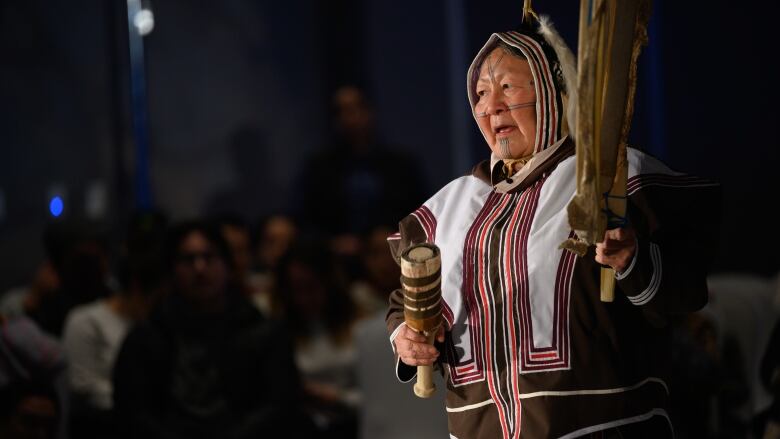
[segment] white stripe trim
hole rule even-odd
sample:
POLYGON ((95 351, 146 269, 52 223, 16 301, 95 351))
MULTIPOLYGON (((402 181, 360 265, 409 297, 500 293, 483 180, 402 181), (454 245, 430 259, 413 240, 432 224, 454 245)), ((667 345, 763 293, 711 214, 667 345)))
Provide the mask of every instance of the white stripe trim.
POLYGON ((615 277, 617 280, 621 280, 625 278, 630 274, 634 267, 638 256, 639 250, 639 244, 637 239, 635 237, 635 249, 633 257, 631 262, 629 266, 621 273, 615 272, 615 277))
POLYGON ((660 187, 686 188, 707 187, 713 187, 719 185, 716 183, 664 183, 659 182, 655 183, 651 182, 649 183, 645 183, 635 188, 630 189, 627 193, 627 197, 628 196, 632 195, 639 190, 649 187, 657 186, 660 187))
POLYGON ((653 265, 653 273, 648 287, 638 295, 628 298, 635 305, 643 305, 649 302, 656 294, 660 286, 662 275, 662 265, 660 253, 660 250, 657 244, 650 242, 650 246, 649 251, 653 265))
POLYGON ((400 365, 402 364, 400 357, 396 356, 396 365, 395 369, 396 373, 396 377, 400 382, 405 383, 411 382, 417 375, 417 368, 413 366, 409 366, 404 363, 403 364, 409 367, 413 367, 415 371, 414 373, 409 379, 405 380, 400 377, 399 373, 400 369, 400 365))
POLYGON ((394 341, 398 334, 401 328, 406 325, 406 322, 402 322, 393 332, 390 336, 390 341, 393 352, 393 353, 397 355, 396 348, 394 342, 394 341))
POLYGON ((583 390, 569 391, 542 391, 522 394, 518 395, 520 399, 525 399, 543 396, 567 396, 590 395, 599 395, 620 393, 628 391, 634 390, 648 383, 652 382, 657 383, 664 387, 667 394, 669 394, 669 389, 665 382, 659 378, 654 377, 650 377, 634 385, 625 387, 606 389, 583 390))
POLYGON ((446 411, 451 413, 462 412, 478 408, 496 403, 491 399, 482 402, 469 405, 455 408, 446 407, 446 411))
POLYGON ((559 439, 569 439, 583 436, 587 434, 634 423, 645 421, 655 416, 663 416, 667 421, 674 438, 674 432, 672 424, 667 412, 663 409, 655 408, 644 414, 592 426, 575 431, 560 437, 559 439))
POLYGON ((423 307, 417 308, 406 305, 407 304, 404 305, 405 309, 407 309, 420 312, 421 311, 425 311, 436 308, 437 307, 441 304, 441 296, 434 304, 427 307, 423 307))
MULTIPOLYGON (((396 377, 400 382, 407 383, 411 381, 415 378, 417 374, 415 367, 415 372, 412 377, 407 380, 402 379, 399 374, 399 371, 401 362, 400 358, 397 354, 395 345, 394 341, 400 331, 401 327, 406 326, 406 322, 402 322, 393 332, 390 337, 391 346, 396 357, 396 365, 395 369, 396 377)), ((414 367, 413 365, 408 367, 414 367)))
MULTIPOLYGON (((669 390, 667 385, 662 379, 654 377, 650 377, 632 386, 608 389, 583 390, 575 391, 544 391, 522 394, 518 395, 520 399, 525 399, 543 396, 568 396, 613 394, 634 390, 644 385, 652 382, 659 384, 663 387, 667 394, 669 394, 669 390)), ((446 407, 446 411, 452 413, 463 412, 496 403, 491 399, 477 403, 454 408, 446 407)))

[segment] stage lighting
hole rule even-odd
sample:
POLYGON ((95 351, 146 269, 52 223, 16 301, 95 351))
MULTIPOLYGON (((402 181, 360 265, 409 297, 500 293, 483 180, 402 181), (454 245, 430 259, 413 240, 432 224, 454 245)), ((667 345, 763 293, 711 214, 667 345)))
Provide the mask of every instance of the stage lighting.
POLYGON ((64 209, 64 204, 62 198, 59 196, 54 196, 49 203, 49 210, 52 216, 59 217, 62 213, 64 209))
POLYGON ((142 9, 137 12, 133 18, 133 23, 137 30, 140 36, 145 36, 153 30, 154 26, 154 15, 150 9, 142 9))

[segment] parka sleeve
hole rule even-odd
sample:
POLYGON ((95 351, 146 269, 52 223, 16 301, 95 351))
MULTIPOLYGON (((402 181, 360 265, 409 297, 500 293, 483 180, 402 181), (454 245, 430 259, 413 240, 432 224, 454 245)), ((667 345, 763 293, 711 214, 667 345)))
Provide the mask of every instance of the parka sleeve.
POLYGON ((675 178, 646 178, 644 187, 636 178, 633 187, 629 184, 628 222, 635 228, 637 236, 637 251, 631 265, 622 273, 617 273, 617 284, 633 305, 641 307, 652 323, 663 326, 671 316, 694 311, 703 307, 708 299, 706 276, 717 249, 720 221, 721 197, 720 186, 713 182, 688 176, 675 176, 675 178))

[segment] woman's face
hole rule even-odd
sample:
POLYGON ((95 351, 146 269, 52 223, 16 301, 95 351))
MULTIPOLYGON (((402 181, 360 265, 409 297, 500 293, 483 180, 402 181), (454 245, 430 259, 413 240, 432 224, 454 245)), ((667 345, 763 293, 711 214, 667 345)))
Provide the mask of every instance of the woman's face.
POLYGON ((486 141, 493 152, 502 159, 519 158, 532 154, 536 138, 536 96, 532 71, 527 61, 507 52, 503 48, 497 47, 486 57, 481 66, 476 86, 476 96, 477 102, 474 108, 474 113, 479 127, 486 141))

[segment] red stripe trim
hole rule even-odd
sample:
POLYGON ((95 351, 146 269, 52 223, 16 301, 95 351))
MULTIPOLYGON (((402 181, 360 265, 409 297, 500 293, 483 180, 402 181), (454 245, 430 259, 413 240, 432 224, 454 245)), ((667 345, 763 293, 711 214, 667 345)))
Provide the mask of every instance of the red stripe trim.
POLYGON ((476 367, 474 366, 476 365, 472 364, 466 367, 458 368, 455 369, 460 373, 466 373, 473 370, 476 367))
POLYGON ((527 253, 528 239, 530 232, 531 224, 536 210, 543 181, 539 180, 533 187, 526 191, 529 195, 529 202, 525 209, 525 217, 523 220, 523 226, 519 234, 520 238, 520 243, 516 248, 520 261, 520 266, 515 268, 522 274, 523 278, 521 283, 522 287, 522 294, 520 302, 524 325, 523 348, 523 366, 530 364, 530 354, 533 349, 533 328, 531 316, 531 312, 530 295, 528 289, 528 270, 527 253))
POLYGON ((447 324, 449 330, 451 330, 453 326, 454 322, 454 314, 449 306, 446 302, 447 301, 442 300, 443 307, 442 308, 442 313, 447 324))
POLYGON ((556 352, 551 352, 547 353, 537 353, 531 354, 531 358, 534 359, 546 359, 553 358, 558 359, 558 353, 556 352))
MULTIPOLYGON (((495 360, 492 349, 492 331, 493 323, 491 317, 495 311, 492 306, 489 295, 490 291, 490 287, 487 283, 487 277, 484 272, 486 265, 484 254, 486 249, 489 250, 489 242, 488 238, 490 234, 486 232, 493 227, 483 227, 479 235, 477 251, 478 261, 477 286, 484 311, 484 322, 483 327, 485 343, 485 357, 486 361, 495 360)), ((509 428, 506 411, 506 405, 497 385, 500 377, 495 375, 495 364, 494 367, 488 367, 486 372, 488 388, 492 398, 496 403, 498 411, 500 424, 505 437, 509 431, 509 428)), ((496 219, 506 206, 511 198, 510 196, 503 196, 501 205, 489 216, 485 222, 485 226, 493 226, 496 219)))
MULTIPOLYGON (((522 224, 522 214, 526 210, 524 206, 527 196, 520 196, 506 230, 510 236, 505 236, 504 243, 509 242, 505 251, 505 272, 506 276, 505 285, 506 294, 505 319, 508 323, 509 333, 508 348, 511 359, 509 363, 508 386, 513 396, 515 420, 514 430, 515 434, 519 434, 521 423, 521 407, 519 393, 518 346, 519 346, 517 334, 518 330, 515 326, 515 316, 513 304, 518 301, 514 298, 517 294, 515 290, 515 285, 519 285, 521 295, 523 289, 522 280, 515 281, 513 274, 519 271, 512 269, 517 267, 518 262, 513 251, 516 234, 514 232, 518 224, 522 224)), ((529 192, 525 190, 524 195, 529 192)))
POLYGON ((538 42, 525 35, 518 34, 519 37, 527 41, 530 46, 537 52, 537 55, 542 62, 540 63, 544 70, 549 95, 547 97, 548 113, 551 119, 550 126, 547 131, 548 136, 547 143, 543 149, 551 145, 557 141, 557 125, 558 121, 557 96, 555 85, 549 66, 549 62, 544 54, 542 49, 538 42))
POLYGON ((426 238, 428 242, 435 242, 436 221, 435 217, 429 209, 425 206, 421 206, 421 207, 411 214, 418 219, 426 234, 426 238))
POLYGON ((557 129, 558 120, 557 95, 554 82, 550 72, 549 63, 539 43, 532 38, 516 32, 509 32, 508 35, 516 42, 530 49, 534 56, 528 58, 534 61, 528 65, 537 64, 534 75, 535 79, 541 79, 545 83, 537 85, 537 95, 539 98, 539 91, 546 92, 541 94, 543 98, 542 102, 547 105, 543 110, 541 116, 537 119, 542 121, 539 128, 545 137, 538 136, 538 143, 535 147, 535 152, 539 152, 556 142, 558 140, 557 129), (543 70, 543 75, 539 75, 539 70, 543 70))
MULTIPOLYGON (((544 79, 540 72, 539 62, 536 58, 535 53, 523 42, 516 37, 515 32, 511 32, 507 34, 510 40, 519 46, 521 50, 531 62, 529 62, 535 81, 535 92, 537 96, 537 102, 547 102, 545 94, 547 88, 543 86, 544 79)), ((547 117, 547 108, 543 105, 537 105, 538 114, 537 115, 537 130, 534 148, 534 152, 538 152, 544 149, 545 137, 544 126, 545 128, 547 117)))
MULTIPOLYGON (((479 306, 475 286, 475 272, 476 268, 474 262, 477 238, 486 218, 492 213, 501 198, 493 191, 488 197, 469 230, 465 239, 462 260, 463 273, 464 307, 471 322, 479 322, 479 306)), ((450 377, 453 384, 465 384, 473 378, 478 379, 484 378, 484 363, 485 359, 484 348, 482 344, 484 329, 474 323, 470 328, 471 340, 471 360, 459 364, 461 366, 475 363, 477 370, 475 374, 461 375, 457 373, 457 368, 452 368, 450 377)), ((448 343, 447 356, 450 364, 458 366, 459 357, 452 343, 448 343)))

